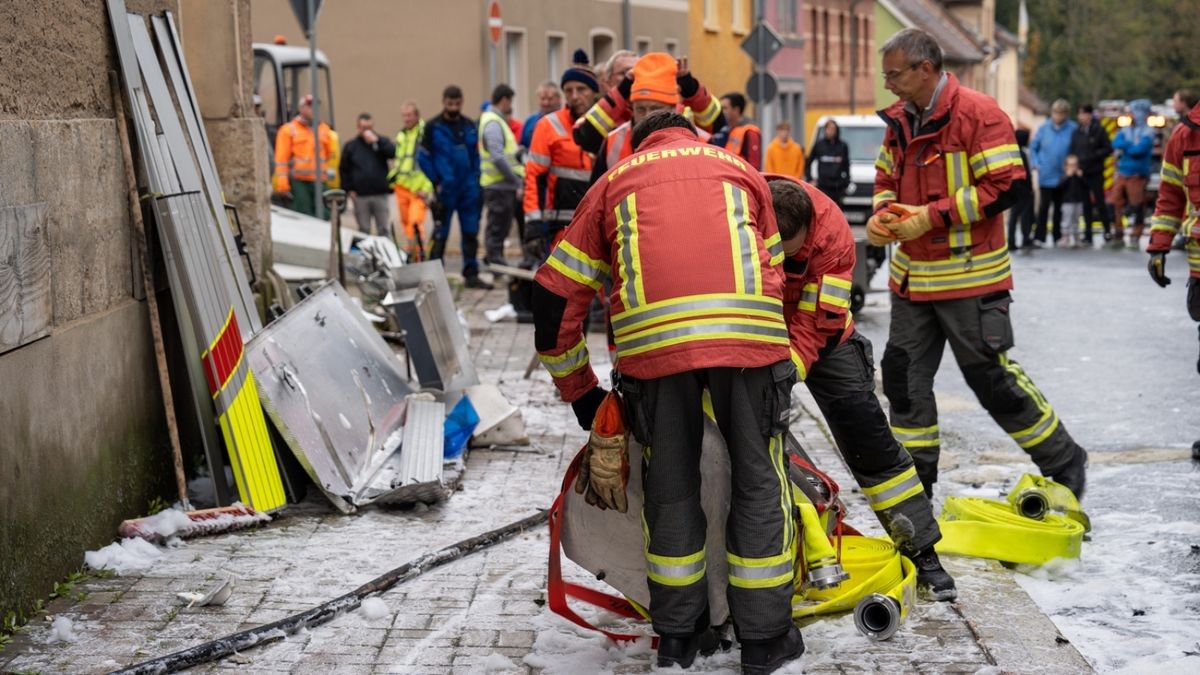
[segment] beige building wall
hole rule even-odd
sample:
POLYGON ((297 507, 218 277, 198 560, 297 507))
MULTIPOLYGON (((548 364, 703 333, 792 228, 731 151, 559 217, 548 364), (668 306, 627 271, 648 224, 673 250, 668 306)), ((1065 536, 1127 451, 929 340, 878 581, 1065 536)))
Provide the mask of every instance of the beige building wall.
POLYGON ((994 65, 996 72, 995 78, 996 88, 995 97, 1002 110, 1007 113, 1015 126, 1018 120, 1019 110, 1019 58, 1016 48, 1010 48, 1002 52, 994 65))
MULTIPOLYGON (((400 127, 399 107, 407 100, 415 101, 426 119, 440 110, 442 89, 453 82, 464 90, 466 114, 474 118, 490 93, 490 56, 492 48, 485 22, 487 0, 347 0, 324 3, 317 27, 318 46, 330 60, 334 92, 335 126, 345 141, 352 135, 355 116, 364 111, 372 113, 378 130, 393 135, 400 127)), ((558 80, 576 48, 587 50, 592 66, 622 46, 622 0, 501 0, 504 30, 496 50, 495 67, 497 82, 507 82, 517 90, 515 112, 521 118, 536 110, 535 86, 547 79, 558 80)), ((631 47, 685 54, 688 47, 688 0, 631 0, 631 47)), ((287 0, 254 0, 251 19, 253 40, 269 43, 277 33, 294 45, 307 45, 287 0)))

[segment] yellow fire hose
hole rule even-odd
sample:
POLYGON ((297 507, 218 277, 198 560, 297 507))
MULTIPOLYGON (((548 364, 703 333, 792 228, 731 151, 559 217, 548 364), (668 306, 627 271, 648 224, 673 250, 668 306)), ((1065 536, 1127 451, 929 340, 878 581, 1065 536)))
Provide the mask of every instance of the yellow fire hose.
POLYGON ((1022 516, 1011 503, 978 498, 950 496, 946 498, 939 522, 942 538, 936 545, 936 550, 943 554, 990 558, 1005 562, 1040 565, 1057 558, 1079 558, 1085 528, 1077 521, 1055 513, 1044 513, 1042 521, 1022 516))
POLYGON ((1054 481, 1041 476, 1025 473, 1008 495, 1008 500, 1020 514, 1032 519, 1041 520, 1048 512, 1057 512, 1081 524, 1086 532, 1091 530, 1090 520, 1080 507, 1077 499, 1070 489, 1054 481))

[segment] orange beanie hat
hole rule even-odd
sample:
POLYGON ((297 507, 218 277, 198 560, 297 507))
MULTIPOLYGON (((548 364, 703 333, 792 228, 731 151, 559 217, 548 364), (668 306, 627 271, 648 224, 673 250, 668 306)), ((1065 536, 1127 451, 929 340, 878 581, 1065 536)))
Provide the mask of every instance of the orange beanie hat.
POLYGON ((676 82, 677 66, 675 58, 663 52, 653 52, 640 57, 633 68, 633 82, 629 101, 656 101, 671 105, 677 105, 679 101, 678 86, 676 82))

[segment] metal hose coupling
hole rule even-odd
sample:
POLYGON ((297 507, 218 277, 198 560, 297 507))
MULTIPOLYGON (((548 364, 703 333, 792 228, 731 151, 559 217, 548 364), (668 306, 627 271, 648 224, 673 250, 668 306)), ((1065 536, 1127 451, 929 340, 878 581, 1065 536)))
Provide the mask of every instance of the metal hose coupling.
POLYGON ((850 578, 849 574, 835 558, 828 558, 817 562, 809 566, 808 581, 814 589, 828 589, 839 585, 850 578))
POLYGON ((902 616, 900 604, 897 600, 889 596, 878 593, 874 593, 863 597, 854 607, 854 620, 856 628, 866 637, 873 641, 882 641, 890 639, 897 631, 900 625, 902 616))
POLYGON ((1016 493, 1012 498, 1012 502, 1022 516, 1036 520, 1043 520, 1050 509, 1050 502, 1047 494, 1043 490, 1036 488, 1029 488, 1016 493))

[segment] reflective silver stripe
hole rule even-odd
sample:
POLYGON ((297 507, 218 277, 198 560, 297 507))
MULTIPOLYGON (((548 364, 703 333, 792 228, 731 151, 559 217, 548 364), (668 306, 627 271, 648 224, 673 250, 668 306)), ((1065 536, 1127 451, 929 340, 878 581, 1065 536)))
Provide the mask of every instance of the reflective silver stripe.
POLYGON ((549 124, 553 127, 554 131, 560 136, 567 136, 567 131, 565 130, 561 121, 556 113, 545 116, 544 118, 548 120, 549 124))
POLYGON ((575 211, 574 209, 549 209, 544 212, 544 220, 552 222, 569 222, 574 219, 575 211))
POLYGON ((755 275, 759 267, 759 262, 755 247, 755 239, 750 230, 746 217, 746 194, 741 188, 731 185, 731 189, 733 208, 733 225, 736 229, 741 253, 742 272, 744 281, 744 289, 747 294, 757 294, 757 287, 755 283, 755 275))
POLYGON ((1161 177, 1162 181, 1174 184, 1181 187, 1183 184, 1184 177, 1181 171, 1177 168, 1164 162, 1162 166, 1161 177))
POLYGON ((939 431, 936 429, 927 432, 917 433, 899 431, 896 427, 892 427, 892 431, 894 435, 902 444, 914 441, 925 440, 931 440, 935 441, 939 440, 939 431))
POLYGON ((793 570, 793 563, 790 561, 785 561, 772 566, 762 567, 755 567, 745 566, 730 562, 729 565, 729 575, 736 578, 752 580, 769 579, 791 574, 793 570))
POLYGON ((1058 424, 1057 414, 1050 410, 1050 413, 1045 417, 1034 427, 1026 431, 1010 434, 1014 441, 1022 447, 1038 438, 1053 426, 1058 424))
MULTIPOLYGON (((893 256, 893 261, 908 268, 913 273, 926 276, 935 276, 943 274, 956 274, 963 271, 963 260, 928 261, 911 260, 907 254, 897 249, 893 256)), ((1007 258, 1008 252, 1007 247, 1003 247, 994 251, 972 257, 973 268, 979 269, 1007 258)))
MULTIPOLYGON (((607 276, 608 270, 588 263, 573 256, 568 253, 564 245, 561 242, 560 245, 556 246, 550 257, 561 265, 587 279, 597 282, 607 276)), ((603 265, 604 264, 597 261, 598 264, 603 265)))
POLYGON ((758 310, 770 312, 780 312, 781 303, 770 300, 745 297, 743 298, 714 298, 673 303, 661 306, 653 306, 636 313, 623 312, 612 317, 612 326, 615 331, 621 331, 628 326, 681 312, 699 314, 727 310, 734 312, 738 310, 758 310))
POLYGON ((557 166, 552 166, 549 171, 552 175, 572 180, 583 181, 590 181, 591 172, 583 169, 574 169, 557 166))
POLYGON ((525 216, 527 220, 531 221, 542 220, 543 214, 541 210, 534 210, 526 212, 525 216))
POLYGON ((617 335, 616 342, 625 349, 634 349, 670 340, 692 336, 699 336, 717 333, 739 333, 786 339, 788 335, 786 328, 782 324, 782 315, 779 326, 762 326, 751 324, 734 323, 736 322, 704 324, 685 326, 660 331, 634 338, 622 338, 617 335))
POLYGON ((621 270, 623 278, 622 283, 624 292, 628 301, 626 304, 629 309, 635 308, 643 304, 637 294, 637 269, 635 268, 633 255, 636 244, 633 229, 636 217, 636 210, 631 211, 630 205, 635 196, 631 194, 617 206, 617 225, 620 251, 622 262, 621 270))
POLYGON ((921 482, 919 477, 915 472, 904 480, 892 487, 875 494, 869 494, 864 492, 865 496, 872 505, 883 503, 898 496, 911 489, 920 486, 921 482))
POLYGON ((970 167, 973 174, 977 178, 987 172, 986 169, 990 166, 1002 166, 1006 163, 1013 161, 1019 162, 1021 158, 1019 150, 1012 150, 1010 149, 979 158, 972 162, 970 167))
POLYGON ((820 294, 834 297, 848 301, 851 299, 852 293, 851 289, 844 288, 827 283, 823 281, 820 287, 820 294))
POLYGON ((811 309, 811 311, 815 311, 816 305, 818 302, 819 296, 817 290, 806 290, 802 291, 800 302, 800 306, 803 310, 808 305, 811 309))
POLYGON ((916 276, 911 269, 909 279, 910 289, 922 291, 946 287, 970 287, 1002 280, 1011 274, 1010 262, 1006 259, 1003 264, 991 269, 970 274, 962 273, 939 279, 916 276))
POLYGON ((706 560, 702 558, 694 563, 682 565, 669 565, 647 561, 648 571, 652 574, 661 577, 683 579, 697 574, 705 570, 706 564, 706 560))
POLYGON ((527 154, 527 162, 530 162, 544 166, 550 166, 551 160, 549 156, 531 152, 527 154))
POLYGON ((582 340, 559 356, 539 354, 539 359, 551 375, 557 379, 568 375, 589 363, 589 353, 587 349, 585 340, 582 340))
POLYGON ((768 251, 772 259, 784 256, 784 250, 781 241, 776 241, 768 246, 768 251))

